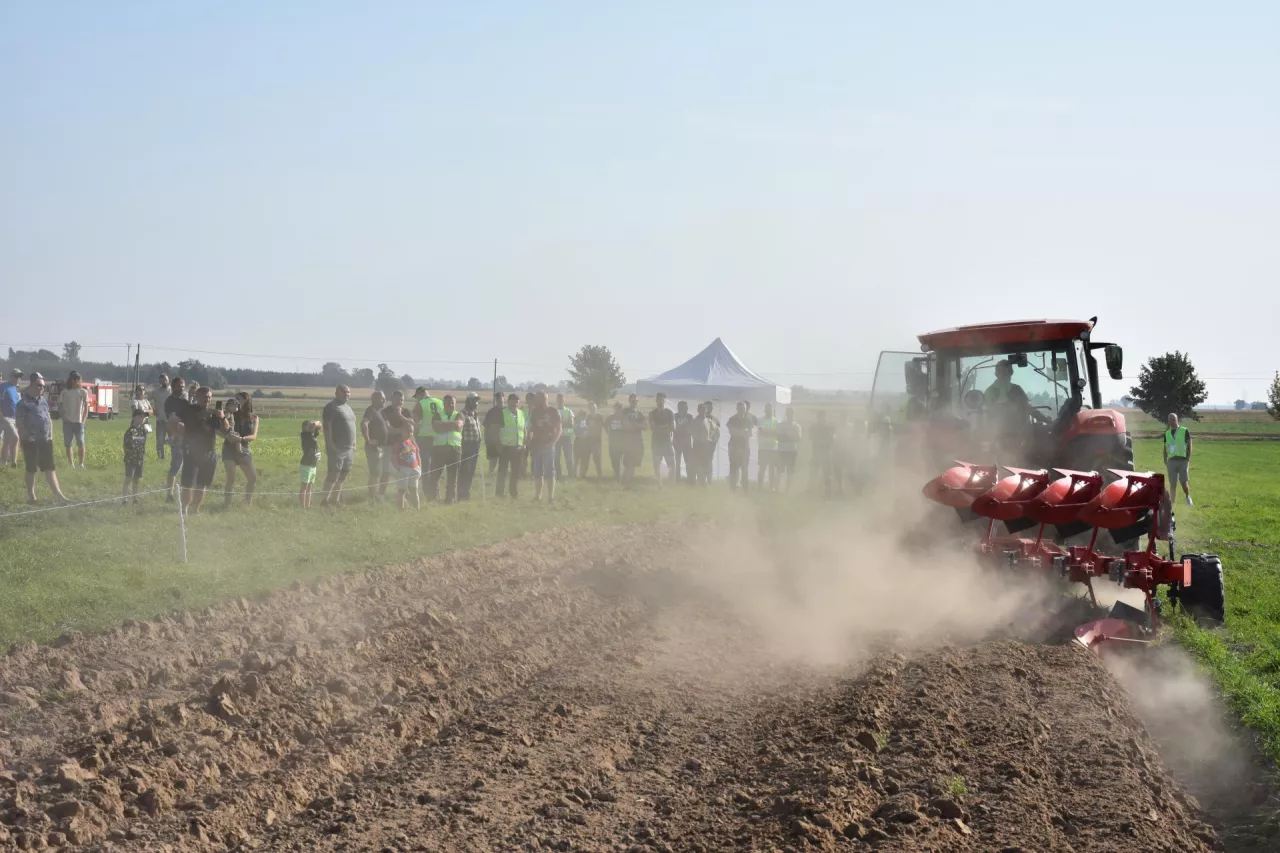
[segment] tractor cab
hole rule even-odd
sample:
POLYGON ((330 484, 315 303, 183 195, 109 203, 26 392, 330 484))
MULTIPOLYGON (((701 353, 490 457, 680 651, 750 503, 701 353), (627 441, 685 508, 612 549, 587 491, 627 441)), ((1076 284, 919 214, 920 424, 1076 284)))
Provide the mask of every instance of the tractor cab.
POLYGON ((1122 414, 1102 408, 1096 350, 1104 350, 1107 369, 1113 378, 1121 378, 1122 353, 1119 347, 1090 340, 1096 318, 1087 321, 1037 320, 964 326, 920 335, 920 353, 881 353, 872 394, 869 425, 895 430, 898 461, 913 459, 929 466, 968 456, 1016 466, 1132 469, 1132 454, 1122 414))

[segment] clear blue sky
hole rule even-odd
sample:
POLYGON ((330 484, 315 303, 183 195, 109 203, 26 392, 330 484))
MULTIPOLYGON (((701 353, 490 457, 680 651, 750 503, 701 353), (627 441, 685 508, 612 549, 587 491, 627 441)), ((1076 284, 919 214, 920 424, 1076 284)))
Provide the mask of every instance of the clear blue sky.
MULTIPOLYGON (((609 344, 634 378, 675 365, 719 335, 752 367, 781 381, 857 388, 881 348, 912 348, 915 333, 961 322, 1029 316, 1101 316, 1099 334, 1126 345, 1129 363, 1177 347, 1192 353, 1217 402, 1258 395, 1280 362, 1275 342, 1280 289, 1280 3, 624 3, 12 2, 0 4, 0 284, 6 344, 129 341, 197 350, 388 360, 401 371, 465 377, 484 368, 408 364, 407 359, 523 362, 552 368, 503 366, 510 378, 558 378, 567 353, 586 342, 609 344)), ((206 355, 214 363, 269 362, 206 355)))

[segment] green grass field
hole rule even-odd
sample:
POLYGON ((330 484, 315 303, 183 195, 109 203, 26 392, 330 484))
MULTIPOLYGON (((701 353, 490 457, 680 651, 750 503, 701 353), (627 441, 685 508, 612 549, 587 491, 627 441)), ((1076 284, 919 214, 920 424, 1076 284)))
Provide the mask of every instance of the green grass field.
MULTIPOLYGON (((69 629, 88 631, 177 609, 202 607, 221 599, 279 588, 294 580, 359 569, 442 551, 504 540, 532 530, 587 521, 615 523, 713 512, 727 498, 726 489, 654 488, 647 457, 634 490, 626 491, 609 481, 568 481, 559 485, 555 508, 531 502, 532 484, 524 480, 519 502, 495 499, 493 479, 487 477, 488 503, 480 502, 478 470, 471 504, 455 506, 424 504, 421 510, 398 511, 393 502, 373 503, 363 491, 348 492, 342 509, 299 509, 297 502, 300 419, 263 417, 255 450, 259 494, 250 508, 239 498, 223 511, 221 470, 201 516, 186 519, 187 563, 182 563, 182 531, 176 505, 165 503, 163 495, 146 495, 138 506, 122 506, 116 501, 0 519, 0 641, 50 640, 69 629)), ((70 471, 60 459, 58 475, 65 494, 74 502, 114 496, 122 488, 122 420, 88 423, 87 469, 70 471)), ((0 469, 0 514, 27 510, 20 469, 0 469)), ((168 465, 149 457, 141 488, 162 489, 168 465)), ((349 485, 364 486, 368 474, 360 452, 349 485)), ((52 505, 42 477, 36 491, 46 507, 52 505)))
MULTIPOLYGON (((1224 563, 1228 623, 1220 630, 1204 630, 1184 619, 1173 620, 1177 638, 1205 664, 1242 720, 1256 730, 1266 750, 1280 762, 1280 444, 1273 442, 1206 441, 1196 444, 1191 474, 1195 507, 1176 506, 1179 553, 1219 553, 1224 563)), ((1138 466, 1161 471, 1160 442, 1153 440, 1135 441, 1138 466)))

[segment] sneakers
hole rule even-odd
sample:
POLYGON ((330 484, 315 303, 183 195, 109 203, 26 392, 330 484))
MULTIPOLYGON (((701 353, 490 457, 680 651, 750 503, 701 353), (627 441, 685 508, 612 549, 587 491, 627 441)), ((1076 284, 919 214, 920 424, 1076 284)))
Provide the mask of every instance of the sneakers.
POLYGON ((1190 507, 1191 506, 1193 506, 1193 502, 1191 497, 1187 495, 1186 500, 1186 505, 1190 507))

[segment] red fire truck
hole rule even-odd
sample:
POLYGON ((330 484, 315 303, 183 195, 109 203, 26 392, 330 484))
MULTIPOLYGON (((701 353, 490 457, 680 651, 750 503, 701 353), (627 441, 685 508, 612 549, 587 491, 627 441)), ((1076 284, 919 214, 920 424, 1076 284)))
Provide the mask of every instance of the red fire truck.
MULTIPOLYGON (((97 417, 103 420, 113 418, 117 411, 119 386, 115 383, 99 380, 90 383, 81 381, 88 394, 89 417, 97 417)), ((46 389, 51 416, 56 419, 60 417, 59 398, 65 384, 65 380, 54 380, 49 382, 46 389)))

